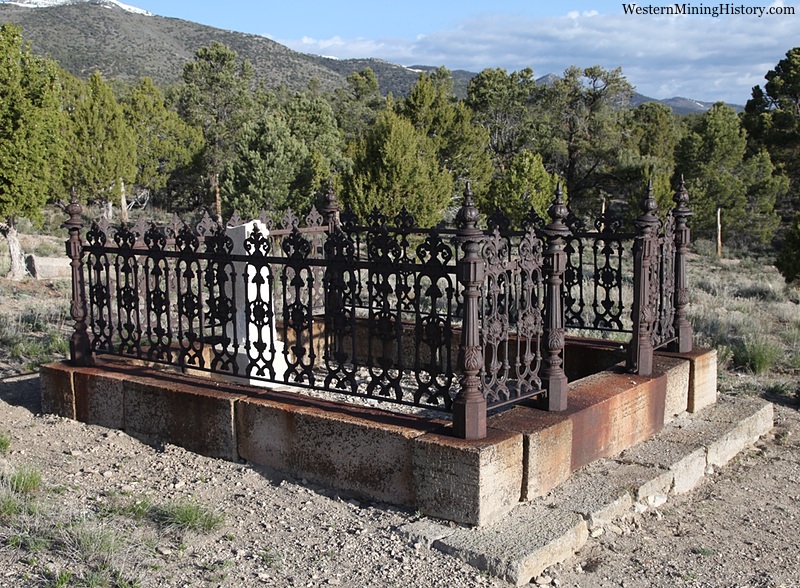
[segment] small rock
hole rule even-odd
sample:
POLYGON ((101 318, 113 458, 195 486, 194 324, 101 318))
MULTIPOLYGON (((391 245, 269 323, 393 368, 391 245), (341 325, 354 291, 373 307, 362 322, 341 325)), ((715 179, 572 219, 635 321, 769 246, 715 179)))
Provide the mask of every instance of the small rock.
POLYGON ((602 527, 598 527, 594 529, 591 532, 590 536, 593 538, 597 538, 603 535, 605 531, 602 527))
POLYGON ((544 575, 536 578, 535 583, 536 585, 541 586, 551 585, 553 579, 549 576, 544 575))
POLYGON ((157 552, 162 555, 167 556, 171 555, 172 554, 172 550, 166 547, 160 546, 157 548, 157 552))
POLYGON ((69 451, 69 455, 74 456, 79 456, 83 454, 83 452, 79 450, 75 449, 73 449, 69 451))
POLYGON ((705 471, 705 475, 707 475, 709 476, 714 474, 714 469, 713 465, 710 464, 706 466, 705 471))
POLYGON ((641 514, 647 511, 648 507, 648 506, 642 503, 636 503, 634 507, 634 510, 636 514, 641 514))
POLYGON ((623 529, 618 526, 614 524, 609 524, 608 526, 608 530, 612 533, 618 536, 622 536, 624 532, 623 529))
POLYGON ((660 493, 652 496, 649 496, 647 500, 649 505, 656 508, 663 505, 667 502, 667 497, 664 493, 660 493))

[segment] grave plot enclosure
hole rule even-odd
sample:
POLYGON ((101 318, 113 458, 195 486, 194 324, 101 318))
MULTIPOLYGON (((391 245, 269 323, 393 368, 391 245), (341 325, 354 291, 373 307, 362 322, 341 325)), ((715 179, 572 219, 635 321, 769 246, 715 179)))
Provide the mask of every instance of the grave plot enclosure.
POLYGON ((630 371, 647 376, 653 368, 653 349, 664 347, 685 353, 691 350, 691 331, 686 316, 685 254, 689 240, 687 195, 682 186, 675 195, 675 208, 660 217, 651 190, 642 200, 642 210, 627 233, 617 222, 601 216, 590 231, 572 216, 557 190, 546 222, 532 212, 523 228, 515 229, 499 214, 482 223, 468 187, 454 227, 421 228, 405 211, 392 220, 375 210, 366 220, 340 209, 332 192, 320 213, 315 209, 302 221, 289 210, 277 224, 265 215, 248 223, 236 215, 224 224, 206 216, 193 227, 176 218, 164 227, 140 218, 135 225, 114 227, 96 221, 86 228, 77 201, 70 203, 68 252, 73 278, 71 360, 74 365, 91 365, 99 355, 118 356, 241 381, 246 384, 322 390, 452 412, 452 435, 471 440, 486 437, 487 410, 526 400, 551 411, 564 411, 569 401, 564 362, 581 361, 565 355, 567 328, 596 333, 621 333, 630 371))

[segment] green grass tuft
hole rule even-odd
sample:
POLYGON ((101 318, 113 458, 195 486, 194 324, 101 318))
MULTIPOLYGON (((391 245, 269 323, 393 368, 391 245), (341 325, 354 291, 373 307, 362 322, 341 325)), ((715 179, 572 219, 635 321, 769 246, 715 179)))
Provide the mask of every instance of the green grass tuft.
POLYGON ((41 483, 41 474, 36 468, 29 466, 22 466, 6 478, 8 484, 11 491, 17 494, 30 494, 39 490, 41 483))
POLYGON ((195 531, 210 532, 219 528, 224 520, 223 516, 193 501, 181 501, 172 503, 152 509, 153 518, 157 524, 164 528, 182 531, 195 531))
POLYGON ((741 369, 745 369, 757 375, 769 371, 782 355, 783 351, 779 346, 772 342, 764 339, 758 339, 746 338, 745 340, 733 346, 733 356, 732 358, 734 366, 741 369))

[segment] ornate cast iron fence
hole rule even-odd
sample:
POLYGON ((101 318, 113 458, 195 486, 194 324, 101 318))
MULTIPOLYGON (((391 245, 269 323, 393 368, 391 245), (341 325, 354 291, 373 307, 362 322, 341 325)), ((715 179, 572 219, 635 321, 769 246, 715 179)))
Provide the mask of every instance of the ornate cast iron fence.
POLYGON ((565 326, 631 333, 629 368, 649 375, 653 349, 669 344, 678 351, 691 350, 691 330, 686 319, 685 253, 689 241, 687 195, 682 186, 665 224, 658 220, 651 190, 644 199, 636 233, 624 233, 601 217, 594 232, 579 230, 557 189, 548 224, 532 213, 524 230, 509 230, 507 219, 493 214, 485 231, 478 227, 479 214, 468 186, 455 228, 421 229, 405 210, 392 220, 375 210, 362 225, 352 213, 340 211, 331 192, 321 214, 314 208, 303 223, 289 211, 276 225, 265 215, 246 224, 237 214, 223 225, 206 216, 193 228, 176 217, 163 228, 140 218, 133 227, 93 223, 82 240, 81 209, 74 196, 69 208, 67 252, 71 259, 73 279, 71 358, 76 364, 89 364, 103 354, 133 358, 262 385, 282 384, 452 411, 454 435, 472 440, 486 436, 486 410, 533 397, 541 408, 563 411, 567 406, 567 380, 563 368, 565 326), (633 267, 633 299, 626 300, 621 285, 628 272, 627 259, 633 267))

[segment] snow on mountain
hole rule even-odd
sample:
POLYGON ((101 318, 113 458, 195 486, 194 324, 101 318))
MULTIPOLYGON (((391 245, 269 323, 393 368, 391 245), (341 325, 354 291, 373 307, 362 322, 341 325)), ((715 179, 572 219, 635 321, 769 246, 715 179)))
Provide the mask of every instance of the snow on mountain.
POLYGON ((74 4, 82 2, 92 2, 103 5, 117 7, 125 11, 142 15, 153 16, 153 14, 145 10, 122 3, 116 0, 15 0, 2 3, 32 8, 49 7, 67 4, 74 4))

